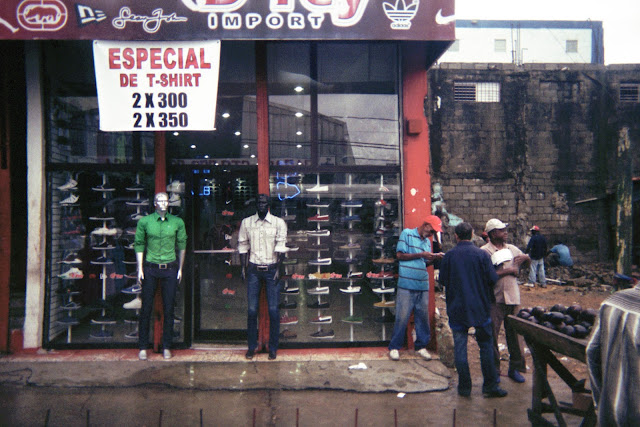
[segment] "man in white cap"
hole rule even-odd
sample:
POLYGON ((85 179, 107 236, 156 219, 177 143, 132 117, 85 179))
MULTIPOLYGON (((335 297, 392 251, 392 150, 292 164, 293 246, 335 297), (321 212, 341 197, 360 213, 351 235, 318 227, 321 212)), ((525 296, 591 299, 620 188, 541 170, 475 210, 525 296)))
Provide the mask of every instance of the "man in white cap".
POLYGON ((508 257, 501 257, 497 256, 492 258, 499 278, 494 287, 495 302, 491 305, 491 314, 493 330, 494 356, 499 379, 500 369, 500 355, 498 345, 498 338, 502 325, 504 324, 507 346, 510 355, 508 375, 514 382, 522 383, 526 380, 519 372, 526 372, 526 366, 523 355, 523 348, 516 332, 512 329, 507 321, 507 316, 518 312, 520 301, 520 296, 517 279, 521 266, 529 264, 530 258, 515 246, 507 243, 507 231, 508 223, 503 223, 500 219, 493 218, 486 223, 485 230, 489 237, 490 241, 480 249, 487 251, 492 257, 496 252, 507 249, 510 253, 508 257))

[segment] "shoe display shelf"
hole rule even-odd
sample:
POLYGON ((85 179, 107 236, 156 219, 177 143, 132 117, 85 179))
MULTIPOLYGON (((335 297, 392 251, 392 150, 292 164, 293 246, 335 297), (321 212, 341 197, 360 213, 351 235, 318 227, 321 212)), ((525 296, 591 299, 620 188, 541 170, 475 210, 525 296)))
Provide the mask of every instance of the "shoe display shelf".
POLYGON ((373 264, 381 266, 378 272, 369 276, 372 286, 372 291, 381 297, 381 302, 374 303, 374 307, 382 309, 379 317, 375 318, 375 321, 381 323, 389 323, 395 321, 395 317, 389 309, 395 307, 395 302, 391 298, 395 293, 395 288, 390 285, 396 280, 390 271, 392 265, 396 263, 394 258, 386 258, 384 249, 387 237, 388 238, 385 224, 387 220, 385 213, 386 202, 383 195, 389 190, 384 185, 384 176, 380 175, 379 200, 376 204, 376 237, 377 241, 375 247, 379 250, 380 258, 373 260, 373 264))
MULTIPOLYGON (((286 326, 290 326, 297 325, 298 321, 298 316, 290 315, 288 311, 297 309, 297 302, 294 298, 299 295, 299 280, 291 277, 294 267, 298 262, 297 258, 293 258, 291 255, 300 249, 296 246, 293 247, 288 247, 288 250, 285 254, 285 258, 283 262, 284 271, 284 275, 282 278, 283 286, 281 293, 284 297, 279 306, 283 311, 281 313, 281 325, 286 326)), ((284 335, 285 339, 294 336, 290 333, 284 335)))
POLYGON ((129 325, 128 332, 126 332, 124 336, 126 339, 137 340, 139 331, 138 329, 141 304, 141 286, 137 280, 132 279, 133 285, 126 288, 121 291, 122 293, 136 296, 133 300, 123 304, 123 308, 127 310, 133 310, 135 314, 125 317, 124 322, 125 324, 129 325))
MULTIPOLYGON (((331 236, 327 229, 322 230, 322 224, 329 224, 329 214, 322 214, 322 210, 329 208, 329 203, 322 201, 318 192, 311 190, 320 188, 320 191, 326 191, 323 186, 320 186, 320 177, 318 174, 317 179, 317 185, 308 191, 317 193, 316 198, 307 203, 307 207, 314 208, 317 214, 307 219, 309 223, 315 223, 316 228, 307 234, 309 241, 315 242, 310 245, 309 250, 315 253, 315 258, 308 261, 309 266, 315 266, 318 277, 322 274, 322 266, 327 266, 332 264, 332 258, 326 256, 329 249, 328 245, 322 244, 322 238, 331 236)), ((329 295, 330 291, 329 286, 323 285, 322 279, 308 279, 308 285, 306 290, 308 295, 318 297, 315 303, 306 304, 308 308, 317 308, 317 317, 311 320, 310 323, 317 324, 317 331, 310 336, 314 338, 333 338, 334 335, 333 330, 324 331, 323 325, 332 324, 332 316, 328 315, 323 315, 323 310, 329 308, 329 301, 323 301, 323 296, 329 295)))
MULTIPOLYGON (((74 296, 81 294, 73 285, 61 286, 61 291, 62 301, 61 310, 66 311, 66 314, 61 318, 56 321, 57 324, 67 328, 67 339, 66 341, 69 345, 72 341, 72 327, 80 324, 79 320, 75 314, 77 310, 81 308, 79 304, 73 300, 74 296)), ((76 278, 78 279, 61 279, 65 282, 80 279, 81 277, 76 278)))
POLYGON ((106 176, 106 174, 102 174, 102 184, 96 187, 92 187, 92 190, 100 193, 104 203, 102 212, 88 219, 98 222, 100 226, 96 228, 92 231, 92 237, 101 240, 91 246, 100 253, 100 256, 90 261, 92 265, 102 265, 102 271, 100 277, 102 290, 100 303, 102 307, 100 316, 91 319, 91 326, 90 337, 95 338, 104 339, 113 337, 114 333, 110 326, 117 323, 112 317, 107 316, 106 306, 107 290, 107 267, 113 264, 113 260, 106 255, 116 247, 108 243, 107 236, 114 236, 117 232, 116 228, 109 228, 108 225, 115 219, 108 214, 106 203, 110 195, 115 189, 108 186, 106 176))
MULTIPOLYGON (((359 221, 359 216, 353 213, 362 207, 362 201, 353 199, 352 192, 350 191, 347 194, 347 199, 342 202, 341 207, 345 209, 345 220, 347 227, 348 242, 344 247, 348 254, 348 259, 354 259, 359 248, 358 244, 354 242, 354 223, 359 221)), ((349 295, 349 315, 342 319, 343 322, 353 324, 362 324, 363 320, 362 316, 354 314, 354 296, 361 294, 361 286, 357 285, 362 276, 361 272, 355 272, 356 264, 349 262, 347 275, 348 285, 346 288, 340 288, 341 293, 349 295)), ((352 174, 347 174, 347 191, 352 189, 352 174)), ((353 342, 353 329, 351 329, 351 339, 353 342)))

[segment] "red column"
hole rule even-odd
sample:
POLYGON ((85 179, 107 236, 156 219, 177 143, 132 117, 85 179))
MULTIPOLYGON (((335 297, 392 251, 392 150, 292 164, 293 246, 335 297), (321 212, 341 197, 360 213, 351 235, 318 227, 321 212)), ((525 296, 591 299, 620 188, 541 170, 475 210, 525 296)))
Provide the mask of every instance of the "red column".
MULTIPOLYGON (((160 192, 165 192, 167 184, 166 175, 166 141, 165 132, 154 132, 154 147, 155 169, 155 190, 154 194, 160 192)), ((153 320, 154 318, 153 348, 154 352, 159 352, 162 340, 163 322, 163 310, 161 288, 157 287, 154 299, 153 320)))
MULTIPOLYGON (((256 66, 256 105, 257 141, 258 181, 258 193, 263 194, 269 194, 269 121, 268 101, 267 78, 267 63, 266 44, 263 42, 256 42, 255 48, 256 66)), ((258 345, 257 350, 259 351, 268 343, 269 337, 269 326, 268 305, 266 295, 266 291, 263 286, 260 292, 259 303, 259 318, 258 345)))
MULTIPOLYGON (((403 88, 402 98, 404 134, 403 143, 403 170, 404 228, 413 228, 421 225, 425 217, 431 213, 430 150, 428 132, 428 125, 424 109, 424 103, 427 93, 427 71, 426 48, 425 44, 408 42, 403 44, 402 52, 403 88)), ((429 318, 432 339, 428 348, 435 349, 435 300, 433 267, 429 267, 429 318)), ((409 340, 409 347, 413 349, 413 343, 410 335, 412 328, 408 328, 409 340)))

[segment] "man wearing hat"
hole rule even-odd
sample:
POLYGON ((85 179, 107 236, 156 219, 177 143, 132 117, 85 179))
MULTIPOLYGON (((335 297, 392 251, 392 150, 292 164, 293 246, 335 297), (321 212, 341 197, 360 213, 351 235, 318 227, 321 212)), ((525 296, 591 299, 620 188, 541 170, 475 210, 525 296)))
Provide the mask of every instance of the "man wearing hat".
POLYGON ((395 324, 389 347, 389 356, 391 360, 399 360, 399 350, 404 344, 406 330, 410 315, 414 313, 416 337, 415 348, 418 354, 426 360, 430 360, 431 356, 426 349, 430 336, 428 317, 428 302, 429 280, 426 266, 442 258, 444 253, 432 253, 430 238, 437 232, 442 232, 442 224, 440 218, 434 215, 429 215, 419 227, 411 229, 407 228, 401 234, 396 248, 397 252, 396 256, 399 261, 399 276, 397 284, 395 324))
POLYGON ((530 256, 531 260, 529 278, 529 282, 534 285, 538 281, 541 288, 546 288, 546 282, 544 260, 547 253, 547 242, 545 237, 540 232, 540 228, 535 224, 530 230, 532 235, 527 245, 525 252, 530 256))
POLYGON ((530 262, 530 258, 514 245, 506 243, 508 234, 507 229, 509 223, 503 223, 500 219, 493 218, 486 223, 485 230, 489 237, 490 241, 480 249, 487 251, 491 257, 497 252, 505 249, 512 253, 507 257, 493 257, 492 260, 499 278, 494 287, 495 300, 491 307, 491 314, 493 329, 494 356, 499 377, 500 372, 500 356, 498 344, 498 338, 501 327, 504 323, 507 347, 510 354, 508 376, 520 384, 526 380, 519 372, 526 372, 526 366, 523 356, 523 348, 516 332, 512 329, 507 321, 507 315, 516 315, 520 301, 520 295, 517 281, 517 277, 521 266, 530 262))

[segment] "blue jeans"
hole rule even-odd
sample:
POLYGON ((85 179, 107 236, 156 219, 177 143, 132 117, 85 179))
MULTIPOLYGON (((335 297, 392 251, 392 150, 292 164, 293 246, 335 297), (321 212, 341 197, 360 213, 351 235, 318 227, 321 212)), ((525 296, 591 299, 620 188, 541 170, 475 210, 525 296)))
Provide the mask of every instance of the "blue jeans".
POLYGON ((139 346, 140 350, 148 348, 149 340, 150 321, 153 308, 153 303, 157 285, 160 283, 162 288, 163 318, 163 349, 170 349, 173 339, 175 297, 178 283, 177 278, 177 261, 174 265, 164 269, 160 269, 146 263, 143 266, 144 277, 141 294, 142 304, 141 312, 139 320, 139 346))
POLYGON ((407 326, 412 310, 414 313, 414 319, 416 335, 415 349, 419 350, 426 347, 430 339, 430 332, 428 314, 428 291, 424 291, 410 290, 402 288, 397 288, 396 299, 396 308, 394 329, 389 346, 389 350, 398 350, 404 345, 407 326))
MULTIPOLYGON (((497 386, 497 373, 493 358, 492 335, 492 326, 490 324, 483 327, 475 327, 476 330, 475 337, 480 350, 480 354, 481 368, 484 380, 482 389, 483 393, 495 390, 497 386)), ((458 372, 458 392, 470 392, 472 387, 472 382, 468 363, 467 354, 468 330, 462 331, 453 331, 455 365, 458 372)))
POLYGON ((545 269, 544 262, 544 258, 537 260, 531 259, 529 278, 529 282, 533 284, 537 283, 537 278, 539 278, 539 283, 542 285, 546 285, 545 269))
POLYGON ((250 263, 247 270, 248 321, 247 319, 248 347, 249 350, 255 350, 257 346, 258 332, 258 315, 259 297, 261 285, 261 281, 265 282, 270 323, 269 334, 269 351, 277 351, 279 342, 280 321, 278 304, 279 298, 279 282, 274 281, 274 276, 277 268, 275 264, 270 268, 265 271, 258 271, 255 265, 250 263))

